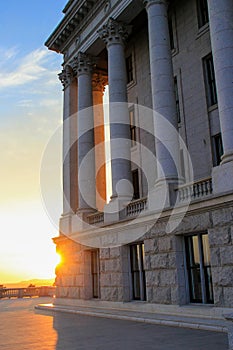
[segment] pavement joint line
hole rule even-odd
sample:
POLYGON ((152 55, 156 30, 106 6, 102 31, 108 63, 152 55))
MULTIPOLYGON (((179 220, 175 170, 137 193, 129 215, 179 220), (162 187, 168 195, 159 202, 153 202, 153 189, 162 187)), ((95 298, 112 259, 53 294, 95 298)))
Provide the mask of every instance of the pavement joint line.
POLYGON ((57 307, 53 305, 49 306, 42 305, 38 305, 34 309, 39 310, 57 312, 62 312, 81 315, 112 319, 132 321, 160 325, 174 327, 193 329, 199 330, 203 330, 216 332, 227 333, 227 327, 201 324, 202 323, 183 322, 171 320, 167 320, 155 319, 143 317, 128 316, 124 315, 119 315, 107 313, 101 313, 90 311, 83 311, 77 310, 61 307, 57 307))

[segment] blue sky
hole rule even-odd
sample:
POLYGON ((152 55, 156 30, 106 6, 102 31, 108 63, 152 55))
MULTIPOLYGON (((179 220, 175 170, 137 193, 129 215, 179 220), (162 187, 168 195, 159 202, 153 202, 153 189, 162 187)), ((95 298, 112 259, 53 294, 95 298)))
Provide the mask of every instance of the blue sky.
POLYGON ((61 208, 61 198, 56 186, 59 186, 60 176, 61 146, 59 137, 53 142, 53 146, 48 149, 46 145, 53 136, 56 129, 61 125, 62 109, 62 87, 57 77, 61 69, 62 57, 54 52, 50 52, 43 44, 62 18, 62 12, 67 0, 41 0, 37 1, 27 0, 7 0, 1 8, 0 57, 0 157, 1 166, 0 179, 0 217, 1 223, 0 240, 0 282, 7 282, 29 278, 50 277, 54 267, 49 259, 54 259, 55 253, 51 238, 57 235, 57 227, 54 222, 58 219, 57 215, 61 208), (50 152, 51 165, 48 180, 52 177, 56 178, 53 185, 49 180, 49 190, 53 196, 56 209, 52 222, 45 212, 41 199, 41 188, 40 177, 41 163, 45 152, 50 152), (44 255, 41 260, 42 250, 44 255))

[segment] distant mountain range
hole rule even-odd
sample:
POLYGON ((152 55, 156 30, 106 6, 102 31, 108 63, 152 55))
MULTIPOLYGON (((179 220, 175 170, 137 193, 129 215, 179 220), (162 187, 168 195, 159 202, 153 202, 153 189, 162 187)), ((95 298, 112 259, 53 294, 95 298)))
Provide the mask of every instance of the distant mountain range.
POLYGON ((32 279, 30 280, 13 283, 3 283, 4 286, 8 288, 23 288, 28 287, 31 283, 31 285, 35 285, 36 287, 43 286, 52 286, 54 283, 54 279, 32 279))

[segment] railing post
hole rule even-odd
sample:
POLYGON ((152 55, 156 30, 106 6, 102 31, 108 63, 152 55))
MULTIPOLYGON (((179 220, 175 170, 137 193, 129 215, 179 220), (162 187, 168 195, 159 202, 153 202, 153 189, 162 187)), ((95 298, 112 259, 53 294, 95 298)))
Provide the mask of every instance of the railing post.
POLYGON ((18 298, 22 298, 23 297, 24 289, 20 288, 18 291, 18 298))

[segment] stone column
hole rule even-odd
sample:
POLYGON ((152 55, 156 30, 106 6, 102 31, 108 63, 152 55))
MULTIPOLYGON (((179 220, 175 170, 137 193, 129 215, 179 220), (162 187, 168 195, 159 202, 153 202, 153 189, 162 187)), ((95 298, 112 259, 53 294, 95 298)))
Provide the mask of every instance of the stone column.
POLYGON ((77 207, 77 189, 75 186, 77 170, 73 169, 76 156, 77 156, 77 150, 75 150, 73 146, 76 140, 77 135, 76 124, 77 101, 76 94, 77 90, 76 81, 74 77, 74 74, 70 66, 66 66, 59 75, 59 79, 60 79, 62 83, 64 88, 63 117, 63 214, 61 215, 65 216, 74 213, 77 207))
POLYGON ((154 115, 154 132, 156 139, 157 175, 157 179, 155 185, 155 189, 149 197, 149 205, 151 209, 161 208, 161 206, 168 206, 172 205, 175 199, 174 194, 174 187, 178 184, 179 161, 179 150, 178 127, 177 123, 173 72, 172 59, 169 34, 167 12, 167 0, 144 0, 148 17, 149 45, 150 64, 151 74, 152 100, 154 115))
POLYGON ((220 166, 213 168, 213 188, 214 192, 224 192, 233 189, 233 106, 233 26, 232 22, 233 16, 233 4, 232 0, 208 0, 209 16, 210 33, 215 73, 216 84, 218 100, 218 106, 220 122, 224 152, 220 166))
POLYGON ((72 64, 73 68, 77 74, 78 80, 78 154, 78 197, 79 201, 78 214, 86 216, 85 215, 94 211, 96 206, 95 191, 95 168, 94 145, 94 127, 93 110, 92 87, 92 62, 89 56, 80 52, 77 57, 75 57, 71 64, 72 64))
POLYGON ((129 27, 110 18, 108 21, 98 33, 101 38, 106 44, 108 52, 108 71, 109 93, 109 110, 110 128, 111 150, 112 185, 112 197, 106 211, 113 214, 112 220, 118 220, 120 211, 132 198, 133 191, 132 187, 131 170, 131 149, 130 151, 131 146, 129 120, 129 116, 127 100, 127 80, 124 47, 124 42, 128 36, 129 27))
POLYGON ((93 102, 94 114, 94 130, 95 152, 95 156, 96 178, 96 206, 99 211, 103 211, 104 206, 106 203, 106 169, 105 162, 106 164, 105 155, 105 135, 104 120, 103 97, 104 89, 107 82, 107 77, 102 75, 99 73, 94 73, 92 77, 93 102))

